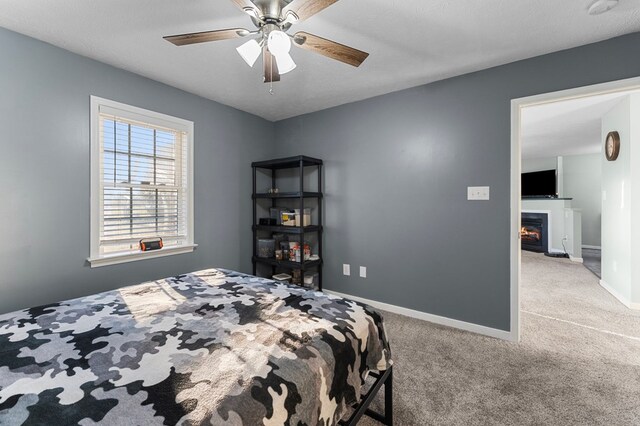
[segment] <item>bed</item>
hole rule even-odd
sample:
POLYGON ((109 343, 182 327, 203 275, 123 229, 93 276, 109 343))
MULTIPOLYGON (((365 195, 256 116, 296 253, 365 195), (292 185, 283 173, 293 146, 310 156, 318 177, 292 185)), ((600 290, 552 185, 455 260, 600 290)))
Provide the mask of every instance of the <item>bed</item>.
POLYGON ((362 415, 369 415, 387 424, 392 424, 391 396, 392 360, 382 318, 376 311, 366 305, 291 285, 223 269, 209 269, 85 297, 0 315, 0 424, 160 425, 164 424, 261 425, 318 425, 355 424, 362 415), (385 415, 371 411, 368 406, 375 393, 385 385, 385 415), (367 378, 375 381, 366 394, 363 386, 367 378))

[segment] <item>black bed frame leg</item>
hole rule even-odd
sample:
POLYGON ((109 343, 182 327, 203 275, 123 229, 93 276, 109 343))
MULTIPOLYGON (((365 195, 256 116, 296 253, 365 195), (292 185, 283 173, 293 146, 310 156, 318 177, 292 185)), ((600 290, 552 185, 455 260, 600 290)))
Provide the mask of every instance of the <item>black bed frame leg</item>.
POLYGON ((388 426, 393 426, 393 369, 391 366, 389 375, 385 383, 385 406, 384 410, 385 416, 385 424, 388 426))
POLYGON ((354 404, 354 411, 348 420, 340 420, 337 424, 345 426, 356 426, 362 415, 366 415, 387 426, 393 426, 393 389, 392 385, 393 375, 393 368, 391 365, 388 369, 382 372, 371 372, 371 375, 377 379, 373 385, 365 395, 360 403, 354 404), (368 408, 371 403, 383 385, 385 389, 384 402, 384 415, 374 411, 368 408))

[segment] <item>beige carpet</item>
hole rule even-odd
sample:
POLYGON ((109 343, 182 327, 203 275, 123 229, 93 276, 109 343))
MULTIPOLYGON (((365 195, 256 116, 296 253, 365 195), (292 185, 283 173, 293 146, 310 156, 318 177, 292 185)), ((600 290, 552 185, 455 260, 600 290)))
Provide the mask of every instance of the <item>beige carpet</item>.
MULTIPOLYGON (((522 270, 522 342, 516 344, 440 326, 390 313, 385 314, 395 362, 394 375, 394 412, 396 425, 640 425, 640 312, 627 309, 598 285, 598 279, 583 266, 565 259, 551 259, 541 255, 524 252, 522 270)), ((365 417, 359 425, 377 425, 375 421, 365 417)), ((381 410, 380 394, 374 408, 381 410)))

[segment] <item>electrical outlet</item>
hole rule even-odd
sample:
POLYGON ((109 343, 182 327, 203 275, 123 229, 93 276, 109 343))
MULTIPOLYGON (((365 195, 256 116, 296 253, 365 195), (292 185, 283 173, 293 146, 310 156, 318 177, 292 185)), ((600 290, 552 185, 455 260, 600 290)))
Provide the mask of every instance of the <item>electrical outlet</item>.
POLYGON ((476 187, 468 187, 467 200, 490 200, 490 186, 478 186, 476 187))
POLYGON ((348 264, 343 264, 343 275, 348 276, 350 276, 350 265, 348 264))
POLYGON ((359 274, 361 278, 366 278, 366 273, 367 275, 366 268, 367 267, 361 266, 360 266, 360 269, 359 274))

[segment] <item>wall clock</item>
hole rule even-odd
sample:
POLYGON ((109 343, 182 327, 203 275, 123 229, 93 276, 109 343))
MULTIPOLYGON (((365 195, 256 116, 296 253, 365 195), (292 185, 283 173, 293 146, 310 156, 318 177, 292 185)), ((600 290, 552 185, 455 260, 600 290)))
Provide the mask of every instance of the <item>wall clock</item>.
POLYGON ((615 161, 619 155, 620 147, 620 137, 618 131, 613 131, 608 133, 605 139, 605 155, 608 161, 615 161))

